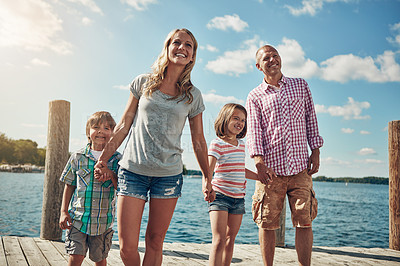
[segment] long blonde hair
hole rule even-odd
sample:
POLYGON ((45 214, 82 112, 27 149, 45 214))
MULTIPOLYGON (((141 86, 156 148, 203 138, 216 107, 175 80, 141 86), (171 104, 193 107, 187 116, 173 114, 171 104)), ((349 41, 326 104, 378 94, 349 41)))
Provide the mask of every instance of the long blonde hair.
POLYGON ((186 96, 182 100, 188 97, 187 103, 191 103, 193 101, 193 97, 190 91, 193 86, 190 75, 195 63, 197 49, 198 45, 197 41, 192 33, 187 29, 183 28, 181 29, 176 29, 170 32, 165 40, 163 49, 161 53, 156 60, 152 66, 153 71, 150 75, 144 87, 144 94, 146 97, 152 95, 152 93, 160 88, 161 84, 165 77, 169 63, 168 54, 168 48, 174 35, 180 31, 183 31, 188 34, 191 38, 193 42, 193 60, 186 65, 177 82, 176 87, 179 93, 175 96, 170 98, 170 100, 176 99, 182 95, 186 96))

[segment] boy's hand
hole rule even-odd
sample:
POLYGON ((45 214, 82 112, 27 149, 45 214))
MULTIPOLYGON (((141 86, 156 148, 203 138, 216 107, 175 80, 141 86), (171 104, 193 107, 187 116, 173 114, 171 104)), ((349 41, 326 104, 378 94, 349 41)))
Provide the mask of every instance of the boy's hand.
POLYGON ((94 177, 100 182, 104 182, 108 180, 110 180, 113 175, 113 173, 107 166, 107 164, 102 161, 99 161, 95 164, 94 169, 94 177))
POLYGON ((68 212, 61 212, 59 222, 59 226, 62 230, 67 229, 71 229, 72 224, 72 220, 68 212))

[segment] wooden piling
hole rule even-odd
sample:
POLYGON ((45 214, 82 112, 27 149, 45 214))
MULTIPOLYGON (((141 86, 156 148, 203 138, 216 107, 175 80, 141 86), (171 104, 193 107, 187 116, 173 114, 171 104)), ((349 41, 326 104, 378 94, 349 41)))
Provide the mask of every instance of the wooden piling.
POLYGON ((389 122, 388 131, 389 138, 388 142, 389 160, 389 249, 400 250, 400 120, 389 122))
POLYGON ((46 155, 43 195, 42 216, 40 238, 48 240, 61 240, 62 236, 62 231, 59 227, 59 217, 64 185, 59 180, 61 174, 69 157, 69 142, 70 120, 70 103, 67 101, 61 100, 57 100, 49 103, 48 129, 46 155))

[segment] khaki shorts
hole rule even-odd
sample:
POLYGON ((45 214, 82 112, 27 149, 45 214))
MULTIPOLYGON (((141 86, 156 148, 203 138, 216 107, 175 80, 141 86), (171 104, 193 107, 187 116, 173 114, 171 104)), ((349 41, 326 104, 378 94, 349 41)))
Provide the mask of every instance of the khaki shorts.
POLYGON ((274 230, 279 228, 279 220, 281 212, 283 208, 284 200, 287 194, 292 215, 292 222, 294 227, 308 228, 312 226, 312 220, 314 220, 317 215, 317 198, 316 200, 312 184, 312 178, 307 174, 307 170, 303 170, 302 172, 292 176, 279 176, 266 186, 257 180, 256 187, 253 197, 252 208, 253 219, 260 229, 261 228, 268 230, 274 230))
POLYGON ((89 248, 89 258, 95 262, 99 262, 107 258, 110 249, 112 244, 112 238, 114 232, 112 228, 107 229, 106 232, 101 235, 91 236, 81 232, 79 230, 72 226, 70 230, 66 230, 65 248, 68 255, 81 255, 86 256, 87 251, 89 248))

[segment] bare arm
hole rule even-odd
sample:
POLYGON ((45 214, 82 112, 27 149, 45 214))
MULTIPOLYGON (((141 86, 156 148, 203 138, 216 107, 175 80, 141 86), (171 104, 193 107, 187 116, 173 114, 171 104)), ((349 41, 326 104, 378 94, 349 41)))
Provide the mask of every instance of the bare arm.
POLYGON ((313 149, 308 161, 308 173, 311 177, 311 175, 317 173, 319 169, 320 163, 320 152, 319 148, 315 148, 317 149, 313 149))
POLYGON ((68 212, 68 206, 71 200, 73 194, 76 188, 76 186, 65 184, 64 189, 61 206, 60 213, 59 225, 61 229, 70 229, 72 224, 72 220, 68 212))
POLYGON ((209 166, 208 159, 208 151, 206 142, 204 136, 203 130, 202 113, 201 113, 196 116, 190 119, 189 118, 189 122, 191 133, 192 143, 195 155, 203 175, 202 189, 205 196, 205 200, 208 201, 210 200, 209 195, 212 190, 211 181, 212 177, 209 166))
MULTIPOLYGON (((210 173, 212 175, 213 175, 215 168, 216 163, 217 161, 216 157, 209 155, 208 158, 210 173)), ((214 191, 211 186, 211 190, 209 196, 209 202, 211 202, 215 200, 216 194, 215 196, 215 191, 214 191)))
POLYGON ((245 171, 245 177, 248 179, 255 180, 259 180, 258 175, 258 174, 246 168, 245 171))
MULTIPOLYGON (((108 142, 105 147, 94 168, 101 169, 107 166, 107 162, 115 152, 124 140, 128 134, 133 122, 137 110, 138 104, 138 99, 134 97, 132 93, 131 93, 123 115, 121 119, 114 129, 113 135, 108 142)), ((100 181, 105 181, 106 179, 100 174, 95 177, 100 181)))

